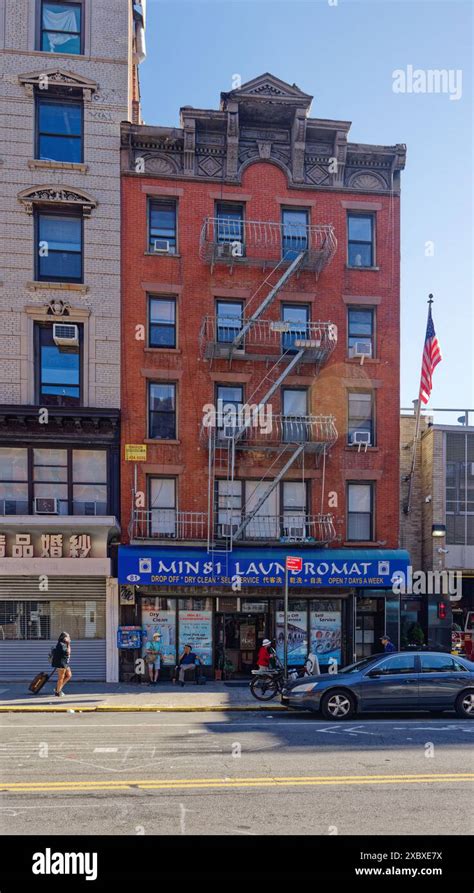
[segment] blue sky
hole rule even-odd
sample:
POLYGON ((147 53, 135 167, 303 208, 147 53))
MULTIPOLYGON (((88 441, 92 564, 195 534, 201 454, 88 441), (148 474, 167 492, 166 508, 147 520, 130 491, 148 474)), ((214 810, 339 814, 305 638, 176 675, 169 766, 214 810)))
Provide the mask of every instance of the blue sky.
POLYGON ((472 29, 473 5, 469 2, 427 0, 253 0, 147 0, 147 59, 141 68, 143 115, 146 123, 178 126, 180 106, 217 108, 221 90, 232 90, 232 76, 238 73, 244 82, 267 70, 314 96, 311 116, 353 121, 349 137, 354 142, 388 144, 407 143, 407 164, 402 176, 402 406, 408 406, 417 397, 429 292, 434 294, 433 316, 444 359, 436 369, 430 407, 474 407, 473 316, 472 284, 473 196, 471 111, 472 107, 472 29), (393 93, 393 72, 411 65, 415 69, 448 69, 462 87, 460 99, 454 100, 446 93, 393 93))

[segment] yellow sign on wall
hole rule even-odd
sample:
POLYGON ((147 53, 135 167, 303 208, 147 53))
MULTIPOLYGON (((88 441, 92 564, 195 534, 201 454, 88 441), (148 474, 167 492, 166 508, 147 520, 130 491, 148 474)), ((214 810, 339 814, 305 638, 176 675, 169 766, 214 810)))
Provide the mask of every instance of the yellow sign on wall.
POLYGON ((128 461, 141 462, 147 460, 147 444, 125 444, 125 460, 128 461))

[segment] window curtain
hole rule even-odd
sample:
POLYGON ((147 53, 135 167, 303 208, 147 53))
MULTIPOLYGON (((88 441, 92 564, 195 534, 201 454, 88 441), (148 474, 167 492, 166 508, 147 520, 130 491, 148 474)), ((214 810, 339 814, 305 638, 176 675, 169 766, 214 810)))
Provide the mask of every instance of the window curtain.
POLYGON ((45 9, 43 11, 43 27, 50 32, 65 32, 63 33, 49 33, 48 35, 51 51, 54 52, 54 48, 70 40, 71 35, 70 32, 79 32, 79 24, 76 18, 76 11, 72 9, 58 13, 45 9))

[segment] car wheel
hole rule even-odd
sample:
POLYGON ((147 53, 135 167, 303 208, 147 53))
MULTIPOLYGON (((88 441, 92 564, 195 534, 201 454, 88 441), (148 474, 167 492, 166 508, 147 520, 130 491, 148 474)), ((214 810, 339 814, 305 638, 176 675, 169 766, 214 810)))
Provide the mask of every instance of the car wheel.
POLYGON ((458 716, 467 719, 474 719, 474 690, 462 692, 457 698, 455 706, 456 712, 458 716))
POLYGON ((347 691, 341 689, 337 689, 329 692, 323 697, 321 705, 321 711, 325 719, 334 720, 342 720, 351 717, 355 711, 355 704, 353 696, 347 691))

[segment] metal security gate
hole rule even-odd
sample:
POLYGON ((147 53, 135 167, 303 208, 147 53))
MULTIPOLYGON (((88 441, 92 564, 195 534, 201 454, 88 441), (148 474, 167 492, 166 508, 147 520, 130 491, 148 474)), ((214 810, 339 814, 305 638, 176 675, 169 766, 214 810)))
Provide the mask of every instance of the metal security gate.
MULTIPOLYGON (((106 577, 48 577, 48 591, 39 590, 39 577, 24 576, 6 577, 0 576, 0 601, 47 602, 80 600, 105 607, 106 591, 106 577)), ((48 660, 49 651, 56 642, 56 638, 8 639, 8 632, 0 624, 0 681, 28 681, 39 671, 51 669, 48 660)), ((71 667, 74 681, 106 681, 106 638, 87 638, 74 640, 72 635, 71 667)), ((93 633, 93 624, 86 619, 86 632, 93 633)))

